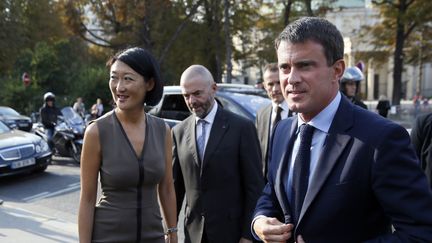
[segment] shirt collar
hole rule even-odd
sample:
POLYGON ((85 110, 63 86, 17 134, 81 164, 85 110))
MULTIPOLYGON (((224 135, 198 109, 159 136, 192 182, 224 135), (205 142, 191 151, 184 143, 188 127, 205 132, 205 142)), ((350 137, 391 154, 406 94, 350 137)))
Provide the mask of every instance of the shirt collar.
POLYGON ((284 99, 282 102, 278 104, 274 103, 272 103, 273 112, 274 111, 275 111, 277 106, 281 107, 283 111, 287 111, 289 110, 288 105, 288 104, 284 99))
MULTIPOLYGON (((322 131, 326 133, 328 133, 330 127, 334 118, 336 112, 339 106, 341 99, 341 95, 339 91, 333 100, 332 100, 330 104, 326 107, 317 115, 309 122, 309 124, 322 131)), ((297 128, 298 128, 305 123, 302 119, 298 114, 298 121, 297 128)), ((299 131, 299 129, 296 130, 299 131)))
MULTIPOLYGON (((212 124, 214 120, 218 106, 217 102, 218 101, 214 100, 214 104, 211 110, 203 120, 205 120, 207 123, 212 124)), ((202 119, 197 116, 195 118, 196 124, 200 119, 202 119)))

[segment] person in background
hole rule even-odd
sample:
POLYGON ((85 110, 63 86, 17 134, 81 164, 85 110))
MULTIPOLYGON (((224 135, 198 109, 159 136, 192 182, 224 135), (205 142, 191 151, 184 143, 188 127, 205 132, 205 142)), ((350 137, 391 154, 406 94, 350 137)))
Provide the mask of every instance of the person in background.
POLYGON ((432 113, 428 113, 417 116, 415 120, 410 134, 411 140, 417 155, 420 159, 421 167, 425 173, 429 181, 429 185, 432 189, 432 113))
POLYGON ((268 182, 256 206, 252 228, 256 237, 267 242, 295 242, 299 243, 332 242, 432 242, 432 192, 428 186, 426 177, 420 168, 408 134, 405 128, 374 113, 358 107, 339 92, 339 81, 345 70, 343 37, 337 28, 327 20, 315 17, 305 17, 292 22, 286 27, 276 40, 276 45, 281 87, 284 96, 293 112, 297 112, 297 116, 282 120, 276 125, 270 146, 268 182))
POLYGON ((415 94, 413 98, 414 112, 414 117, 417 117, 421 112, 421 103, 423 99, 423 97, 420 92, 416 92, 416 96, 415 94))
POLYGON ((185 217, 184 230, 186 243, 242 243, 251 242, 252 238, 250 230, 251 217, 257 199, 264 185, 263 176, 261 170, 261 156, 259 144, 254 124, 249 120, 223 109, 215 100, 215 95, 217 87, 211 74, 203 65, 192 65, 185 70, 181 76, 180 85, 186 103, 192 114, 173 128, 173 162, 174 180, 179 211, 185 197, 185 205, 183 213, 185 217))
POLYGON ((384 117, 387 118, 388 112, 390 110, 391 106, 390 107, 390 102, 385 95, 381 95, 379 98, 378 105, 377 103, 376 109, 377 109, 379 114, 384 117))
POLYGON ((99 98, 97 98, 96 102, 91 108, 91 114, 93 119, 96 119, 103 115, 104 108, 102 102, 103 101, 99 98))
POLYGON ((367 110, 367 106, 357 97, 359 91, 360 83, 364 78, 364 76, 362 72, 358 67, 354 66, 352 67, 347 67, 341 79, 340 84, 340 89, 345 96, 353 103, 367 110))
POLYGON ((83 102, 81 97, 78 97, 76 101, 73 106, 73 108, 83 119, 85 116, 85 106, 83 102))
POLYGON ((57 108, 55 104, 55 95, 51 92, 46 92, 43 97, 44 101, 44 105, 40 108, 40 113, 41 121, 45 131, 48 140, 48 144, 49 144, 51 148, 53 148, 52 139, 54 133, 55 127, 58 121, 58 117, 62 115, 60 109, 57 108))
POLYGON ((292 112, 290 111, 281 91, 279 79, 279 69, 276 62, 265 65, 263 78, 264 80, 263 84, 269 98, 271 99, 272 103, 267 106, 260 108, 257 112, 255 124, 257 129, 258 138, 260 142, 262 155, 262 164, 263 174, 266 178, 267 172, 268 146, 272 132, 272 130, 277 122, 288 117, 292 116, 292 112))
POLYGON ((163 83, 161 79, 157 62, 149 52, 141 48, 134 47, 120 52, 115 55, 107 62, 110 72, 109 87, 117 107, 91 123, 85 132, 81 161, 81 189, 78 221, 80 243, 99 242, 134 242, 177 243, 176 201, 172 173, 172 142, 170 129, 162 119, 147 114, 144 110, 144 104, 154 105, 158 103, 163 93, 163 83), (98 177, 100 177, 101 195, 96 204, 96 199, 98 192, 98 177), (162 224, 161 211, 163 215, 167 230, 165 232, 162 224))
POLYGON ((258 80, 254 86, 255 88, 260 89, 265 89, 264 86, 263 81, 262 80, 258 80))

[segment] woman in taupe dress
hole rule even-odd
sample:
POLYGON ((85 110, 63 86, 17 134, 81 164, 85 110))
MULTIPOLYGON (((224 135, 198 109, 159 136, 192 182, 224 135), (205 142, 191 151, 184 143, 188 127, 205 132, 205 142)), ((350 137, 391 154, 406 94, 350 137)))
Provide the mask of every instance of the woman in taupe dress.
POLYGON ((108 61, 107 65, 110 69, 110 76, 109 85, 115 104, 116 108, 96 120, 87 128, 84 139, 81 162, 81 192, 78 221, 80 242, 153 242, 177 242, 177 229, 176 202, 172 176, 172 144, 170 130, 163 120, 145 113, 143 104, 152 105, 159 103, 163 90, 163 86, 156 61, 147 50, 139 48, 131 48, 117 54, 108 61), (158 198, 159 198, 167 229, 164 233, 158 198), (97 204, 96 201, 99 175, 102 192, 97 204))

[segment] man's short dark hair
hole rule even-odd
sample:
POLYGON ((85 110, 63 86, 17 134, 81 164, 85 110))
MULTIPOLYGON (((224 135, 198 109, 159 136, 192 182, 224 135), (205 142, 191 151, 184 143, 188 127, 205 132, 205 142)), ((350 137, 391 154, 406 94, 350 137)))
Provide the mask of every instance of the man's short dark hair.
POLYGON ((275 47, 278 48, 281 41, 286 41, 294 44, 297 43, 303 43, 307 41, 312 41, 322 45, 327 62, 329 66, 333 64, 338 60, 343 59, 344 49, 344 45, 343 38, 337 27, 327 20, 317 17, 303 17, 291 23, 283 30, 275 41, 275 47))

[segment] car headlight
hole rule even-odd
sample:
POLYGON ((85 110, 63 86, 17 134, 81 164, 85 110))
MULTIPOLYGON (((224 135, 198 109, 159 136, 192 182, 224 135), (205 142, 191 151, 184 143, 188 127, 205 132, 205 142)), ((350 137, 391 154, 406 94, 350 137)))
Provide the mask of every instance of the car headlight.
POLYGON ((47 142, 44 140, 42 139, 37 143, 35 148, 37 153, 40 153, 49 151, 50 149, 47 142))

